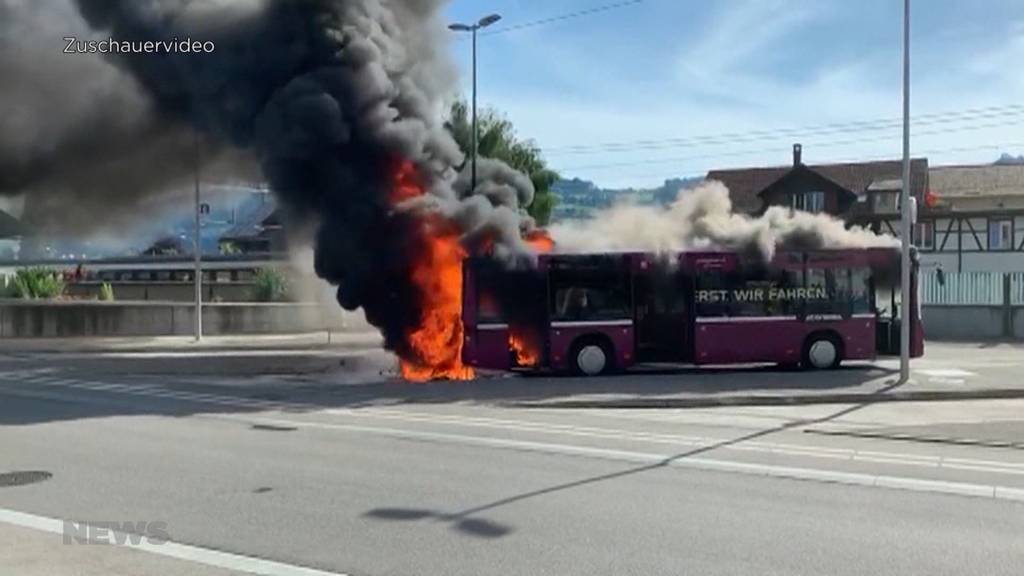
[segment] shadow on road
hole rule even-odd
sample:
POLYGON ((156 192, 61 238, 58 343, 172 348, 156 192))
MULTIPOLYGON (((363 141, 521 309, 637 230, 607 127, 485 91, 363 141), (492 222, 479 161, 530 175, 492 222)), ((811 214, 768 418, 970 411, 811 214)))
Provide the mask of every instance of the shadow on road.
MULTIPOLYGON (((418 521, 429 519, 452 523, 454 528, 476 536, 495 537, 503 536, 512 531, 512 527, 504 527, 504 532, 475 533, 464 529, 467 522, 475 522, 482 526, 492 525, 491 521, 475 518, 480 514, 526 500, 542 497, 599 483, 611 481, 666 468, 677 462, 705 454, 727 447, 758 439, 791 429, 822 424, 848 415, 868 407, 878 401, 870 398, 862 402, 842 409, 821 418, 795 420, 781 425, 720 442, 700 447, 667 457, 659 461, 614 472, 585 478, 511 496, 474 507, 451 513, 418 509, 386 508, 375 508, 362 515, 367 518, 389 521, 418 521)), ((891 383, 877 393, 884 394, 900 387, 901 383, 891 383)))
MULTIPOLYGON (((563 400, 582 397, 627 398, 656 398, 680 393, 696 398, 735 393, 781 394, 789 391, 805 393, 841 389, 868 395, 882 389, 893 378, 890 370, 870 364, 860 364, 830 372, 799 372, 764 366, 725 369, 661 368, 599 378, 536 376, 482 375, 474 381, 412 384, 394 378, 389 358, 376 357, 320 358, 318 364, 333 363, 332 370, 318 373, 285 375, 258 371, 262 358, 229 358, 220 374, 196 365, 204 361, 188 357, 160 358, 157 364, 145 359, 142 364, 148 371, 159 365, 160 372, 133 372, 140 365, 138 359, 109 359, 42 363, 21 362, 0 364, 0 425, 21 425, 101 417, 151 415, 184 417, 195 414, 260 412, 270 410, 297 412, 337 408, 377 407, 411 404, 509 404, 563 400), (240 374, 232 371, 237 364, 245 367, 240 374), (122 362, 119 370, 111 369, 114 362, 122 362)), ((280 368, 281 357, 272 355, 269 366, 280 368)), ((306 360, 300 356, 291 360, 300 363, 306 360)))

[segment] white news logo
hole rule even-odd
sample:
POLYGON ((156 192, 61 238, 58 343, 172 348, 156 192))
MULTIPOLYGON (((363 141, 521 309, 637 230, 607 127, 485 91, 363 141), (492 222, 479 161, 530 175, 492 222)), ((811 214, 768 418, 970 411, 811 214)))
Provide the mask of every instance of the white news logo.
POLYGON ((161 545, 167 543, 170 539, 165 522, 81 522, 65 521, 63 529, 63 544, 134 546, 138 546, 145 542, 151 545, 161 545))

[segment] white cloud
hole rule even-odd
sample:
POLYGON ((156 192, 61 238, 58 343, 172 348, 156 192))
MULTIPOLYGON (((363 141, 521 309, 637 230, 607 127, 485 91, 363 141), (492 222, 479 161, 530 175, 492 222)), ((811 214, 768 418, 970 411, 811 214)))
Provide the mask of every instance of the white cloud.
POLYGON ((719 78, 736 74, 759 62, 765 51, 812 20, 816 15, 808 3, 799 4, 784 0, 745 0, 716 4, 727 7, 709 22, 704 34, 698 38, 697 42, 683 53, 679 63, 680 80, 684 82, 710 82, 714 84, 719 78))

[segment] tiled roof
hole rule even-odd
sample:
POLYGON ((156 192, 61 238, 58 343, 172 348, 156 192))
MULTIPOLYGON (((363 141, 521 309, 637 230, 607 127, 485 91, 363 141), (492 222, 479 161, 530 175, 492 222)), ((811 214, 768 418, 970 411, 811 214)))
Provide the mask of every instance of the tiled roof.
POLYGON ((937 167, 930 170, 930 190, 940 198, 989 197, 1024 196, 1024 165, 987 165, 983 166, 967 166, 937 167))
MULTIPOLYGON (((759 194, 773 183, 793 170, 792 166, 776 167, 727 170, 714 170, 708 173, 707 179, 720 181, 729 188, 730 196, 737 211, 750 213, 760 210, 762 203, 759 194)), ((902 160, 818 165, 806 165, 809 169, 858 195, 862 195, 873 182, 902 179, 902 160)), ((914 194, 919 197, 923 197, 928 178, 928 164, 925 158, 911 160, 911 187, 914 194)))

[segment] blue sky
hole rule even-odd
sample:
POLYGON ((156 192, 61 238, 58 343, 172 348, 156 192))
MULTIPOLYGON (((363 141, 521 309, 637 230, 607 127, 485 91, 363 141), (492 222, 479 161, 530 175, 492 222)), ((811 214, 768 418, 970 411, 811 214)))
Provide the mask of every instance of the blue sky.
MULTIPOLYGON (((901 0, 648 0, 613 10, 536 27, 484 36, 480 39, 480 101, 505 113, 523 136, 535 139, 552 165, 566 176, 587 178, 606 186, 655 186, 668 177, 698 175, 712 168, 787 164, 792 142, 802 141, 807 163, 900 157, 900 128, 822 131, 823 126, 862 121, 897 120, 900 116, 902 5, 901 0), (629 145, 613 151, 592 148, 597 144, 654 141, 646 150, 629 145), (716 137, 717 139, 679 144, 678 139, 716 137)), ((1001 151, 1024 153, 1024 3, 1020 0, 915 0, 912 33, 912 108, 916 117, 912 153, 928 156, 933 165, 993 161, 1001 151)), ((471 21, 488 12, 498 12, 505 18, 494 30, 605 5, 616 0, 451 0, 446 13, 451 20, 471 21)), ((449 49, 461 69, 465 92, 469 93, 470 43, 453 39, 449 49)))

